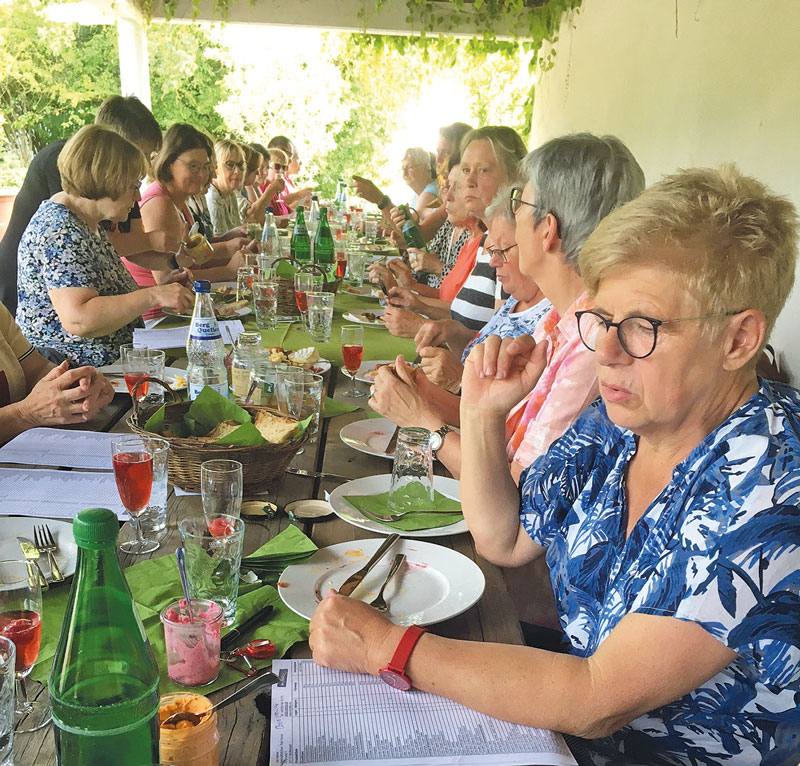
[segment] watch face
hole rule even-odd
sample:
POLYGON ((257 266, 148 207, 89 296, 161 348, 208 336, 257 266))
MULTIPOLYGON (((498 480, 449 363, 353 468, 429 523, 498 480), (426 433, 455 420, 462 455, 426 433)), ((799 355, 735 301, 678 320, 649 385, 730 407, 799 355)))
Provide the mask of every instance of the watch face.
POLYGON ((431 450, 434 453, 440 449, 442 445, 442 436, 437 432, 433 432, 430 437, 429 442, 431 450))
POLYGON ((411 685, 408 679, 403 675, 387 669, 379 670, 379 676, 385 683, 394 688, 399 690, 406 691, 410 689, 411 685))

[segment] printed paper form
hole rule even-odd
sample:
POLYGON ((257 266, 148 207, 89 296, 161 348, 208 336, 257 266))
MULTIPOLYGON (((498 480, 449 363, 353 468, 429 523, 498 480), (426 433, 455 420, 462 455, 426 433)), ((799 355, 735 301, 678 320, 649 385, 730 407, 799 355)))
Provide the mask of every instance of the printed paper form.
POLYGON ((42 518, 60 518, 71 519, 81 509, 101 507, 113 510, 120 519, 128 519, 127 513, 122 506, 117 489, 114 474, 110 472, 95 472, 61 471, 46 469, 34 470, 28 469, 0 468, 0 512, 5 515, 19 515, 42 518))
POLYGON ((274 660, 273 672, 287 671, 286 683, 272 686, 270 766, 287 766, 294 764, 337 766, 352 766, 375 763, 405 766, 458 764, 464 766, 491 764, 498 766, 519 766, 532 765, 564 766, 577 764, 559 733, 512 724, 478 713, 450 700, 420 691, 399 692, 372 676, 351 674, 318 666, 311 660, 274 660))
MULTIPOLYGON (((163 328, 144 329, 138 328, 134 330, 133 345, 138 348, 148 348, 167 349, 185 347, 188 340, 189 326, 161 329, 163 328)), ((227 320, 218 323, 223 342, 227 345, 234 344, 239 334, 245 330, 241 320, 227 320)))
POLYGON ((111 433, 49 428, 34 428, 22 433, 0 448, 0 463, 12 463, 88 469, 113 470, 111 454, 111 441, 121 435, 117 433, 111 433))

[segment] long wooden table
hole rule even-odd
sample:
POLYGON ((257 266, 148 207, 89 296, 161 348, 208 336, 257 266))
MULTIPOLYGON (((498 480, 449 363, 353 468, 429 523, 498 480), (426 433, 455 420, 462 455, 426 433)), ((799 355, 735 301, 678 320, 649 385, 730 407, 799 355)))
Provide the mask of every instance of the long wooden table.
MULTIPOLYGON (((435 542, 452 548, 474 560, 480 567, 486 579, 486 590, 478 604, 459 616, 431 627, 432 632, 444 636, 471 640, 523 644, 518 620, 501 572, 498 568, 482 560, 476 553, 470 535, 437 537, 435 542)), ((391 461, 357 452, 340 442, 339 433, 342 426, 365 417, 363 410, 324 421, 317 439, 295 458, 293 466, 307 470, 332 473, 354 478, 391 472, 391 461)), ((261 766, 268 763, 269 721, 258 712, 251 696, 224 709, 218 715, 221 747, 220 766, 261 766)), ((14 761, 18 766, 48 766, 55 764, 54 743, 51 726, 40 731, 15 736, 14 761)), ((293 500, 320 497, 337 486, 336 482, 286 474, 270 496, 280 509, 293 500)), ((341 542, 379 536, 335 518, 312 524, 299 525, 320 548, 341 542)), ((161 546, 149 557, 158 557, 174 552, 179 542, 177 522, 186 516, 201 513, 200 496, 177 496, 171 493, 168 503, 168 533, 161 546)), ((291 521, 281 512, 273 521, 247 523, 244 553, 248 554, 287 527, 291 521)), ((113 403, 88 426, 97 430, 128 431, 120 411, 125 409, 126 398, 119 394, 113 403)), ((327 377, 330 395, 366 407, 366 399, 347 400, 343 393, 350 380, 337 374, 335 366, 327 377)), ((290 657, 310 657, 308 644, 295 645, 290 653, 290 657)), ((208 695, 216 702, 231 692, 229 687, 208 695)), ((143 558, 122 555, 123 566, 129 566, 143 558)), ((125 525, 123 534, 131 533, 125 525)))

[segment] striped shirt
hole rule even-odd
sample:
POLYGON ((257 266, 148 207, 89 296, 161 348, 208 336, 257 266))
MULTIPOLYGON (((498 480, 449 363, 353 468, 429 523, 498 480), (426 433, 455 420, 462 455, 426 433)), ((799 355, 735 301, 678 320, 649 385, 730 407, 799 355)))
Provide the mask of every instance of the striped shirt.
POLYGON ((490 255, 483 247, 485 235, 481 241, 475 265, 451 305, 451 317, 460 322, 470 329, 478 331, 492 318, 495 312, 495 299, 497 291, 496 274, 495 270, 490 264, 490 255))

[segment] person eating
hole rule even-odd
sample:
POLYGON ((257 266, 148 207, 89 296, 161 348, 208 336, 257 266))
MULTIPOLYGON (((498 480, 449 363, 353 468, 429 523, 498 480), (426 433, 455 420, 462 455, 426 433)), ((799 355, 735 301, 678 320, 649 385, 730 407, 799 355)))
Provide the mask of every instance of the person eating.
MULTIPOLYGON (((800 393, 784 385, 758 380, 755 363, 794 284, 799 216, 791 203, 729 166, 718 169, 692 169, 670 175, 603 220, 584 246, 578 263, 593 303, 574 317, 584 345, 594 356, 602 398, 522 474, 519 488, 506 470, 505 418, 508 407, 533 386, 546 364, 547 347, 525 339, 491 339, 471 351, 464 374, 461 424, 464 440, 461 504, 478 552, 496 565, 517 566, 546 558, 570 654, 525 647, 457 641, 423 632, 403 670, 414 687, 448 697, 497 718, 583 737, 596 766, 661 764, 758 766, 797 732, 800 591, 798 587, 800 432, 800 393)), ((318 664, 374 675, 389 662, 407 628, 395 625, 365 604, 330 591, 311 620, 310 646, 318 664)), ((552 228, 533 186, 526 183, 516 221, 534 232, 552 228)))

